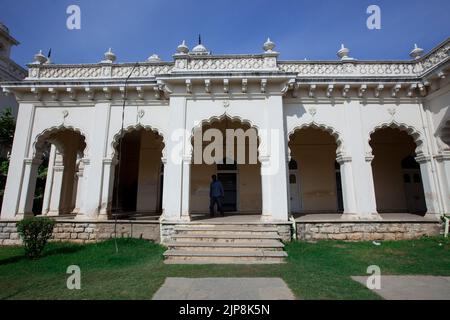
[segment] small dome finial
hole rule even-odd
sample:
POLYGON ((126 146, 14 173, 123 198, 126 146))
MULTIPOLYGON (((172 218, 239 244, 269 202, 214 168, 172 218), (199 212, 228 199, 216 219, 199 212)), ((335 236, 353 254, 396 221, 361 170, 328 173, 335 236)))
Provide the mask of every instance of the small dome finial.
POLYGON ((147 60, 149 62, 155 63, 156 62, 161 62, 161 58, 156 54, 152 54, 147 60))
POLYGON ((34 59, 33 64, 43 64, 47 62, 47 58, 45 56, 42 52, 42 50, 38 50, 40 51, 38 53, 34 55, 34 59))
POLYGON ((177 50, 177 54, 187 54, 189 51, 189 49, 187 45, 186 44, 185 40, 184 39, 180 45, 178 45, 177 50))
POLYGON ((211 54, 203 44, 202 43, 201 36, 199 33, 198 44, 198 45, 194 47, 190 53, 190 54, 195 55, 209 55, 211 54))
POLYGON ((104 57, 106 59, 101 62, 105 63, 113 63, 116 59, 116 55, 112 52, 112 48, 109 48, 107 52, 104 53, 104 57))
POLYGON ((275 47, 276 46, 274 42, 270 40, 270 37, 268 37, 266 42, 264 43, 263 48, 266 53, 270 53, 274 52, 273 50, 275 47))
POLYGON ((418 46, 415 42, 414 47, 414 49, 410 52, 410 56, 414 59, 418 59, 423 55, 424 51, 422 48, 418 47, 418 46))
POLYGON ((355 59, 348 56, 350 51, 348 48, 346 48, 344 44, 341 44, 341 48, 340 49, 337 53, 337 56, 342 60, 353 60, 355 59))

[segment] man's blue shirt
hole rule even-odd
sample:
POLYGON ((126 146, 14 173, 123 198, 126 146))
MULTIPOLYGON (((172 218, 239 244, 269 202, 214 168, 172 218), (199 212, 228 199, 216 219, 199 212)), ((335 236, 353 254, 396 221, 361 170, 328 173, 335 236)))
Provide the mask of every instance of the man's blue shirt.
POLYGON ((218 180, 214 181, 213 181, 210 186, 210 197, 222 197, 224 196, 224 192, 223 187, 220 181, 218 180))

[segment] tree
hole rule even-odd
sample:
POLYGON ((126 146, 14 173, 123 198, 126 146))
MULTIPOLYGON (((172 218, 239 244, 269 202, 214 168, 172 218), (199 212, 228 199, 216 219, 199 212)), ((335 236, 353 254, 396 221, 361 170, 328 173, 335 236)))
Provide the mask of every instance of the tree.
POLYGON ((0 115, 0 143, 1 147, 6 148, 11 148, 13 141, 16 123, 15 122, 15 118, 13 117, 11 108, 5 108, 0 115))
POLYGON ((9 165, 9 159, 7 159, 7 152, 11 149, 13 141, 15 129, 15 120, 12 114, 11 108, 6 108, 1 112, 0 117, 0 204, 1 204, 3 197, 9 165))

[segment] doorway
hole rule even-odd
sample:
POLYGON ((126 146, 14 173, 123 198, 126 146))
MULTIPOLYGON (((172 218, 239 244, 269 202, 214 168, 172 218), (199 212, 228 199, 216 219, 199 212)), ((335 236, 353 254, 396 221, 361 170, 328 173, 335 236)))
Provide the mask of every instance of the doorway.
POLYGON ((293 159, 291 159, 289 163, 289 177, 290 205, 290 209, 291 213, 297 213, 301 211, 300 190, 299 180, 298 173, 298 167, 297 162, 293 159))
POLYGON ((405 190, 405 194, 408 212, 413 213, 422 213, 426 212, 426 206, 422 182, 420 169, 420 165, 416 162, 413 156, 409 156, 402 160, 403 179, 405 190))
POLYGON ((223 210, 226 212, 237 212, 237 196, 238 192, 237 187, 237 166, 233 161, 228 159, 223 161, 223 164, 217 164, 217 178, 222 184, 224 191, 224 198, 222 204, 223 210))

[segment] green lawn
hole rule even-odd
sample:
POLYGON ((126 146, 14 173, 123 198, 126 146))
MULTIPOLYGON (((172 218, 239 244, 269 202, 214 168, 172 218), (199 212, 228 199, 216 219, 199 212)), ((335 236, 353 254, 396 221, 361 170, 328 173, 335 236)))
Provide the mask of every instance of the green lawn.
POLYGON ((163 247, 143 240, 127 239, 119 239, 119 254, 115 253, 114 241, 108 241, 96 244, 80 245, 65 243, 52 243, 47 246, 42 258, 32 262, 23 257, 23 249, 19 247, 0 247, 0 299, 150 299, 155 291, 160 287, 166 277, 282 277, 298 298, 307 299, 380 299, 377 295, 350 279, 350 275, 365 275, 367 266, 374 264, 379 265, 383 274, 407 274, 450 275, 450 242, 443 238, 425 238, 412 241, 382 242, 379 247, 369 242, 351 243, 332 241, 323 241, 316 243, 295 242, 286 245, 286 249, 289 255, 288 262, 283 265, 165 265, 162 261, 163 247), (68 265, 79 265, 81 269, 81 290, 67 290, 66 285, 67 276, 66 271, 68 265))

